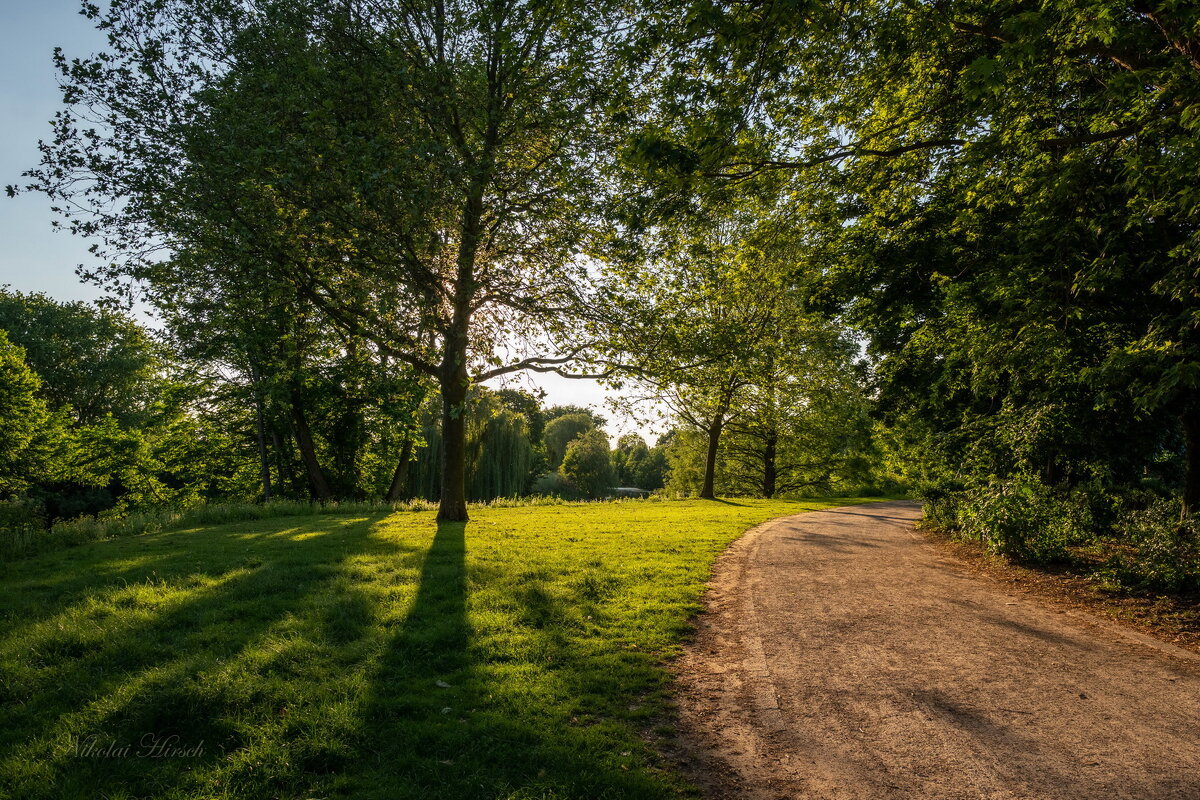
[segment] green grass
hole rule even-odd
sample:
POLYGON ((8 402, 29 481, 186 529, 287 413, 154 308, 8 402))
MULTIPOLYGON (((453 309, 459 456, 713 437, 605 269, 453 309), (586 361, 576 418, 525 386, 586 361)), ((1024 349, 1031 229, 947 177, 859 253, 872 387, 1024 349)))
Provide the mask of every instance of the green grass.
POLYGON ((681 796, 688 788, 658 759, 653 742, 669 733, 668 677, 663 662, 679 648, 716 554, 746 527, 772 517, 865 500, 825 499, 815 501, 639 502, 475 509, 470 524, 436 524, 431 512, 341 514, 252 521, 113 539, 50 552, 4 566, 0 588, 0 798, 438 798, 652 798, 681 796), (192 753, 152 757, 151 738, 192 753))

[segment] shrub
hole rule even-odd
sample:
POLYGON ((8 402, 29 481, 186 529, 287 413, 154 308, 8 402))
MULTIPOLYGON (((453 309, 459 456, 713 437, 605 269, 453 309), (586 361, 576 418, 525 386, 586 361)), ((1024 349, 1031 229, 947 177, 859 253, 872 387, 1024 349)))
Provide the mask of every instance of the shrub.
POLYGON ((1119 542, 1128 546, 1127 550, 1110 557, 1101 572, 1101 577, 1112 583, 1134 588, 1154 589, 1172 592, 1200 590, 1200 525, 1194 517, 1184 522, 1179 519, 1179 502, 1177 498, 1156 496, 1139 507, 1131 504, 1118 517, 1114 530, 1119 542))
POLYGON ((963 484, 955 482, 940 482, 918 486, 916 493, 923 502, 923 522, 936 528, 951 531, 960 530, 959 509, 963 499, 965 488, 963 484))
POLYGON ((953 511, 963 536, 976 538, 985 544, 990 551, 1018 561, 1034 563, 1052 563, 1067 560, 1067 546, 1089 540, 1094 529, 1090 505, 1085 492, 1066 493, 1052 489, 1034 478, 1020 476, 1007 480, 996 480, 969 489, 953 500, 956 504, 953 511))
POLYGON ((579 499, 583 497, 579 490, 558 472, 552 472, 540 476, 534 481, 532 489, 534 496, 564 499, 579 499))

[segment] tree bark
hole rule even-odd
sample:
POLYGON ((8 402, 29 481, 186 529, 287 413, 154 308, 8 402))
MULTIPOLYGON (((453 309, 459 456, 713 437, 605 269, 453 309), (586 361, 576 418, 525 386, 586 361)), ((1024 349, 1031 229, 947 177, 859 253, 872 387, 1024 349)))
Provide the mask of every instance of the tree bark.
POLYGON ((256 417, 256 435, 260 464, 260 471, 264 502, 270 502, 272 498, 271 474, 268 453, 265 438, 264 414, 260 378, 257 368, 251 367, 251 377, 253 386, 256 417))
POLYGON ((443 451, 442 456, 441 495, 437 517, 438 521, 453 522, 469 520, 465 496, 466 438, 466 411, 467 377, 463 369, 461 375, 452 375, 442 380, 441 390, 443 403, 442 426, 443 451))
POLYGON ((480 237, 483 212, 483 190, 486 167, 482 166, 467 195, 462 215, 461 238, 457 257, 452 316, 444 334, 443 356, 438 375, 443 404, 442 430, 443 448, 441 494, 437 520, 445 522, 468 522, 465 492, 466 442, 466 397, 470 380, 467 369, 468 343, 472 304, 476 290, 474 265, 480 237))
POLYGON ((311 432, 301 404, 298 391, 293 388, 291 392, 291 411, 295 437, 309 480, 310 488, 314 497, 321 502, 326 502, 332 499, 332 491, 317 458, 311 432))
POLYGON ((414 444, 412 434, 408 433, 404 440, 399 460, 395 469, 386 498, 387 502, 397 502, 404 497, 410 462, 414 444))
POLYGON ((720 438, 724 424, 724 413, 719 413, 714 416, 713 421, 707 430, 708 440, 703 485, 699 497, 703 499, 715 499, 715 472, 720 438))
POLYGON ((1186 465, 1181 516, 1182 521, 1200 512, 1200 405, 1195 405, 1182 414, 1186 453, 1186 465))
POLYGON ((777 451, 778 435, 773 432, 766 437, 763 454, 763 476, 762 493, 764 498, 770 499, 774 497, 777 491, 777 451))

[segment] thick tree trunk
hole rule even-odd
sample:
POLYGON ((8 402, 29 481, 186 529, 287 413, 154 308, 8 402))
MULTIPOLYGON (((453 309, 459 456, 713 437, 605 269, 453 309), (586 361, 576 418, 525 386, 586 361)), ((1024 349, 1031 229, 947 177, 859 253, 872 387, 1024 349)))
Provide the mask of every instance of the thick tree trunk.
POLYGON ((404 439, 399 460, 393 474, 390 486, 386 496, 387 502, 397 502, 404 497, 410 463, 414 444, 413 437, 410 432, 404 439))
POLYGON ((298 393, 294 389, 291 394, 291 411, 295 437, 309 480, 310 488, 314 497, 321 502, 326 502, 332 499, 332 491, 317 458, 311 432, 301 405, 298 393))
POLYGON ((442 466, 441 495, 437 520, 447 522, 468 521, 468 515, 465 496, 466 446, 466 397, 467 391, 466 374, 443 379, 441 389, 443 404, 442 427, 442 466))
POLYGON ((708 440, 703 485, 699 497, 703 499, 715 499, 715 472, 720 438, 724 423, 724 415, 719 413, 714 418, 707 431, 708 440))
POLYGON ((480 167, 481 172, 473 182, 464 206, 461 225, 461 239, 457 256, 452 317, 445 333, 443 357, 438 376, 443 404, 442 435, 443 445, 441 495, 437 520, 445 522, 466 522, 468 518, 465 495, 466 451, 466 397, 470 380, 467 368, 468 344, 472 306, 476 290, 474 265, 480 237, 483 206, 484 167, 480 167))
POLYGON ((769 499, 773 498, 777 490, 777 436, 774 432, 766 438, 763 454, 763 478, 762 489, 763 497, 769 499))
POLYGON ((1186 451, 1186 465, 1182 509, 1182 520, 1200 512, 1200 404, 1185 411, 1182 417, 1186 451))

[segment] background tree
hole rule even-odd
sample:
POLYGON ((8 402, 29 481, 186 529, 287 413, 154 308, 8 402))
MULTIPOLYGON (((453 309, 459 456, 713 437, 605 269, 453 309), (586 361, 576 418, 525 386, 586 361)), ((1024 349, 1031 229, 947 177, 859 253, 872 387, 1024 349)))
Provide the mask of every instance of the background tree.
POLYGON ((602 431, 591 429, 569 443, 563 460, 562 469, 563 476, 577 489, 587 497, 596 498, 606 495, 612 483, 612 473, 608 440, 602 431))
POLYGON ((770 335, 763 340, 750 365, 738 415, 730 422, 725 442, 724 483, 733 493, 769 497, 797 494, 805 490, 829 491, 837 484, 845 485, 850 462, 863 460, 870 451, 869 407, 856 343, 845 331, 812 313, 804 311, 793 294, 782 296, 770 335))
POLYGON ((546 423, 543 436, 548 466, 552 469, 557 469, 562 463, 570 443, 597 428, 591 415, 583 413, 568 413, 559 416, 555 416, 546 423))
POLYGON ((60 303, 43 294, 25 294, 0 288, 0 329, 7 331, 10 340, 24 349, 26 361, 39 377, 41 394, 50 408, 64 412, 78 425, 91 425, 110 414, 125 424, 136 424, 153 402, 162 363, 161 348, 144 329, 120 313, 80 302, 60 303))
POLYGON ((668 207, 770 176, 785 182, 797 225, 830 244, 814 296, 870 334, 883 416, 913 448, 907 456, 934 483, 966 503, 1016 484, 1063 498, 1086 490, 1100 525, 1115 493, 1138 490, 1142 474, 1157 475, 1177 492, 1185 515, 1200 501, 1195 441, 1200 227, 1196 195, 1189 187, 1196 170, 1200 67, 1195 8, 1174 3, 1093 2, 1044 4, 958 0, 926 7, 867 2, 850 8, 711 4, 692 26, 665 31, 657 90, 667 93, 635 145, 632 159, 666 192, 654 202, 668 207))
POLYGON ((41 397, 41 381, 25 362, 23 349, 11 342, 4 330, 0 330, 0 441, 4 441, 4 447, 0 449, 0 499, 6 499, 28 488, 29 484, 38 479, 45 468, 47 436, 50 432, 50 419, 45 402, 41 397))
POLYGON ((666 408, 675 420, 702 433, 708 443, 700 497, 713 498, 720 441, 727 425, 740 413, 744 395, 773 334, 781 310, 779 305, 791 281, 790 271, 794 268, 770 232, 760 226, 760 216, 770 211, 771 199, 751 196, 735 207, 680 217, 670 224, 662 222, 649 238, 658 239, 647 252, 637 253, 632 261, 616 262, 611 276, 616 300, 608 342, 629 365, 635 391, 628 393, 625 405, 651 404, 666 408))

